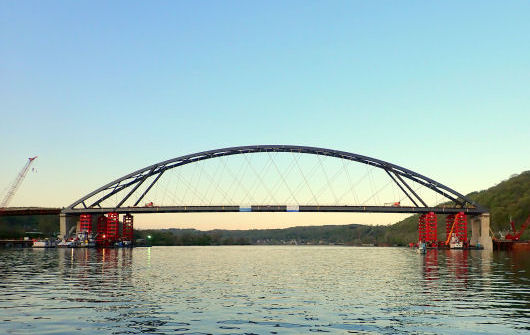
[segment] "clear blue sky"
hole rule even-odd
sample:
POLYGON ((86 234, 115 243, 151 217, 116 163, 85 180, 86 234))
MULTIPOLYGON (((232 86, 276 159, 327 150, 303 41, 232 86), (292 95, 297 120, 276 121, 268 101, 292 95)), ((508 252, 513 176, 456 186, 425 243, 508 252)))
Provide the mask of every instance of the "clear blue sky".
POLYGON ((226 146, 253 144, 302 144, 340 149, 383 159, 419 171, 464 193, 490 186, 514 174, 530 168, 530 1, 290 1, 268 2, 244 1, 146 1, 0 1, 0 189, 7 187, 30 155, 39 155, 36 174, 29 176, 11 205, 44 205, 63 206, 105 183, 140 167, 179 155, 226 146))

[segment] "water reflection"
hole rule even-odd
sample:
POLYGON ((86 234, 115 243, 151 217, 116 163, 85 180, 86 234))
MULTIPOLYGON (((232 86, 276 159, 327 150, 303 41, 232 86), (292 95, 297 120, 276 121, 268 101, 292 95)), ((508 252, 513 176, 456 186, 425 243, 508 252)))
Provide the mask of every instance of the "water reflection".
POLYGON ((154 301, 144 290, 149 287, 147 283, 138 286, 135 282, 134 273, 135 269, 133 255, 135 253, 133 249, 105 248, 107 249, 67 249, 59 250, 60 276, 71 285, 69 294, 64 298, 69 302, 78 304, 79 308, 89 308, 92 312, 86 321, 99 331, 107 331, 115 334, 124 333, 152 333, 167 323, 161 315, 160 302, 154 301))
POLYGON ((423 258, 423 275, 426 280, 439 280, 439 271, 438 254, 438 250, 434 249, 428 249, 425 254, 423 258))
POLYGON ((466 287, 469 277, 469 250, 443 250, 445 257, 445 265, 450 273, 454 276, 455 282, 457 284, 462 288, 466 287))
POLYGON ((75 331, 90 334, 156 333, 163 334, 209 333, 220 334, 268 333, 295 334, 313 332, 348 333, 352 332, 389 334, 415 332, 428 333, 512 333, 529 331, 530 265, 527 254, 492 253, 460 250, 429 250, 424 256, 401 248, 294 247, 162 247, 127 249, 73 249, 0 251, 0 321, 3 331, 15 334, 38 333, 71 333, 75 331))

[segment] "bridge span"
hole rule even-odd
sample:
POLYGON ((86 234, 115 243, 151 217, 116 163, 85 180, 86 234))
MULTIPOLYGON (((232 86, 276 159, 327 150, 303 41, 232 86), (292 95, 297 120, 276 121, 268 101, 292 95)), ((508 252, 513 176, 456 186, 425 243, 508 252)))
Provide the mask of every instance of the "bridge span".
POLYGON ((0 208, 0 216, 18 216, 39 215, 59 215, 62 209, 60 208, 33 207, 7 207, 5 208, 0 208))
MULTIPOLYGON (((462 212, 468 215, 479 215, 484 213, 484 210, 475 208, 431 207, 397 206, 343 206, 323 205, 319 206, 315 205, 260 205, 244 206, 222 205, 212 205, 208 206, 159 206, 137 207, 101 208, 87 208, 82 210, 83 213, 90 214, 105 214, 111 212, 122 214, 133 213, 143 214, 166 213, 210 213, 214 212, 221 213, 252 212, 311 212, 316 213, 320 212, 329 213, 400 213, 423 214, 432 212, 438 214, 456 214, 462 212)), ((63 209, 62 214, 79 214, 78 210, 63 209)))
MULTIPOLYGON (((349 152, 315 147, 287 145, 255 145, 224 148, 190 154, 159 162, 135 171, 108 183, 82 197, 60 211, 61 233, 64 237, 74 230, 88 232, 116 240, 120 235, 118 230, 126 231, 132 239, 133 214, 150 213, 213 213, 258 212, 405 213, 420 214, 419 239, 432 244, 436 243, 436 214, 447 214, 447 234, 467 241, 467 217, 471 217, 472 235, 470 243, 481 244, 488 248, 489 215, 487 209, 455 190, 422 174, 389 162, 349 152), (123 228, 119 228, 119 214, 124 215, 123 228), (258 165, 251 160, 257 156, 258 165), (308 157, 315 163, 308 162, 308 157)), ((33 209, 5 210, 3 214, 22 215, 22 213, 55 214, 58 209, 33 209)))

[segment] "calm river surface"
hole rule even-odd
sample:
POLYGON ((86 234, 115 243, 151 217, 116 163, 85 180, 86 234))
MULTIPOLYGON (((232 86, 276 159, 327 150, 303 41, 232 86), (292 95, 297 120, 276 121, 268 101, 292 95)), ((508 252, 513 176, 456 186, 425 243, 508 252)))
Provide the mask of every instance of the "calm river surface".
POLYGON ((425 256, 405 248, 376 248, 297 246, 225 246, 219 247, 161 247, 126 249, 56 249, 44 250, 22 249, 0 250, 0 334, 69 334, 76 332, 87 334, 295 334, 315 332, 392 334, 405 333, 460 334, 505 334, 530 333, 530 254, 493 253, 481 251, 431 251, 425 256))

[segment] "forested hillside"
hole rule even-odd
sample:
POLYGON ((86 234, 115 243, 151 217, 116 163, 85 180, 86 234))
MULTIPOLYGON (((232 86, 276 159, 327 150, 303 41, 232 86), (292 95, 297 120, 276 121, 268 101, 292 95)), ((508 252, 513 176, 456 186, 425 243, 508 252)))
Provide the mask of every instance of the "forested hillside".
POLYGON ((240 244, 339 244, 351 245, 372 244, 380 244, 384 242, 380 239, 384 236, 385 226, 370 226, 353 224, 348 225, 303 226, 283 229, 239 230, 223 230, 201 231, 193 229, 179 229, 149 230, 135 231, 137 238, 146 238, 149 234, 152 238, 152 243, 160 245, 217 245, 240 244))
POLYGON ((34 215, 36 216, 26 216, 0 217, 0 238, 19 238, 27 236, 27 232, 40 232, 45 236, 51 236, 59 231, 59 216, 34 215))
MULTIPOLYGON (((507 230, 509 226, 510 217, 515 221, 516 227, 520 227, 530 214, 530 171, 526 171, 518 175, 515 175, 508 179, 486 190, 472 193, 468 195, 473 200, 489 209, 491 214, 491 226, 493 231, 507 230)), ((530 237, 530 232, 527 232, 529 239, 530 237)))

